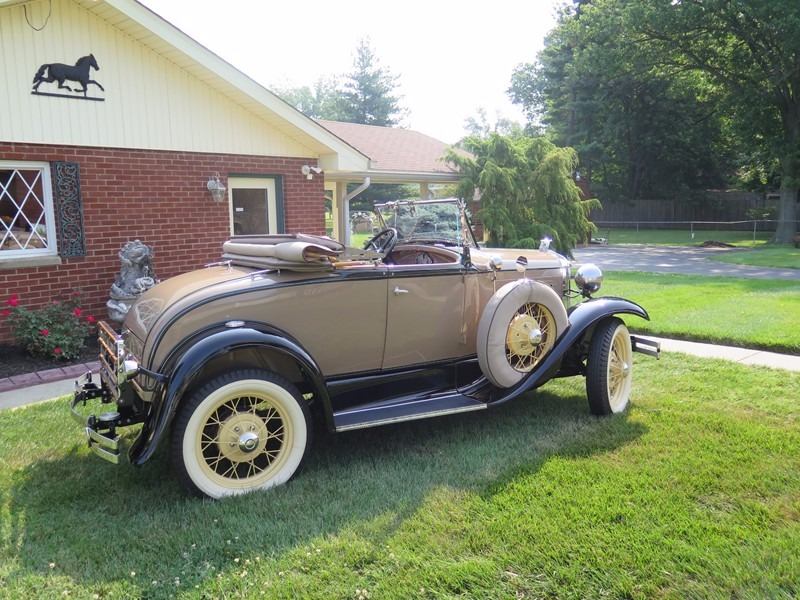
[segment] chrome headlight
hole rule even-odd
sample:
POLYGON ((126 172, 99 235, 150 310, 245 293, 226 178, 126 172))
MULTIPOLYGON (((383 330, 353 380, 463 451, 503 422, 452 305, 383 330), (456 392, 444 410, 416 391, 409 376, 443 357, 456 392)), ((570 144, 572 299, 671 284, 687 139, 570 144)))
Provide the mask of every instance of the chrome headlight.
POLYGON ((603 279, 603 275, 598 266, 588 263, 581 266, 577 271, 575 275, 575 281, 582 295, 588 297, 592 294, 596 293, 601 287, 603 279))

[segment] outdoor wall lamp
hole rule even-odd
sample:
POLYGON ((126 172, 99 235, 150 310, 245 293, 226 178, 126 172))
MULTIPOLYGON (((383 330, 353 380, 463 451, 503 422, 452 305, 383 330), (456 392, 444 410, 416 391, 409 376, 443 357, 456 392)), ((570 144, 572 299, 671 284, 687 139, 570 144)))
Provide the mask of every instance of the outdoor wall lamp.
POLYGON ((220 177, 218 172, 214 173, 207 183, 207 188, 211 194, 213 202, 223 202, 225 199, 225 194, 226 188, 220 181, 220 177))
POLYGON ((301 173, 306 176, 307 179, 312 180, 314 174, 319 174, 323 171, 321 168, 308 165, 303 165, 301 168, 301 173))

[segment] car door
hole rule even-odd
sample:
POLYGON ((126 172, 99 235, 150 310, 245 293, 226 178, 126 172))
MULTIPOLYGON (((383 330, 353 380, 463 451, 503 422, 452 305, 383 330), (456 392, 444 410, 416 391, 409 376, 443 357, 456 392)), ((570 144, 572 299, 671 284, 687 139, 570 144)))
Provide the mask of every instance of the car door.
POLYGON ((386 340, 383 361, 384 370, 453 359, 469 354, 464 316, 466 281, 464 268, 459 264, 425 264, 421 265, 394 265, 389 267, 386 340))

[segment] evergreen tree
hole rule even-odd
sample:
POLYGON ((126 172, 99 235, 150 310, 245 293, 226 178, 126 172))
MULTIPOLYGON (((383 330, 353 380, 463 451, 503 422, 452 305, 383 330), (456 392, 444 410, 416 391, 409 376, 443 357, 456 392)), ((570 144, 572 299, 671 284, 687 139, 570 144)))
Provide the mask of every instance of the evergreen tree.
POLYGON ((475 216, 483 223, 488 232, 490 245, 505 247, 538 247, 540 238, 550 236, 556 249, 568 256, 579 240, 584 239, 595 228, 588 220, 589 211, 601 207, 597 199, 583 200, 579 189, 571 177, 578 164, 577 152, 570 148, 559 148, 546 139, 521 136, 512 137, 491 133, 487 137, 469 136, 459 144, 472 155, 466 157, 450 149, 445 158, 461 171, 462 178, 457 187, 457 196, 468 200, 474 197, 476 190, 480 191, 481 207, 475 216))
POLYGON ((399 125, 406 112, 400 107, 400 97, 395 94, 398 76, 392 75, 389 70, 378 66, 378 61, 368 39, 361 39, 358 44, 353 65, 353 71, 346 75, 339 103, 340 120, 347 122, 387 127, 399 125))

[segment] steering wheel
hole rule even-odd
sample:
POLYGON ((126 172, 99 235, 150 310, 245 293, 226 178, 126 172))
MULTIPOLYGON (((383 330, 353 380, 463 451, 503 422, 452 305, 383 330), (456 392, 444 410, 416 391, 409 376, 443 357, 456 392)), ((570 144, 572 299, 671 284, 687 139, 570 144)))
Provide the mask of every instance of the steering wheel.
POLYGON ((398 241, 398 231, 394 228, 387 228, 374 236, 364 244, 364 250, 373 250, 376 252, 387 255, 394 249, 398 241))

